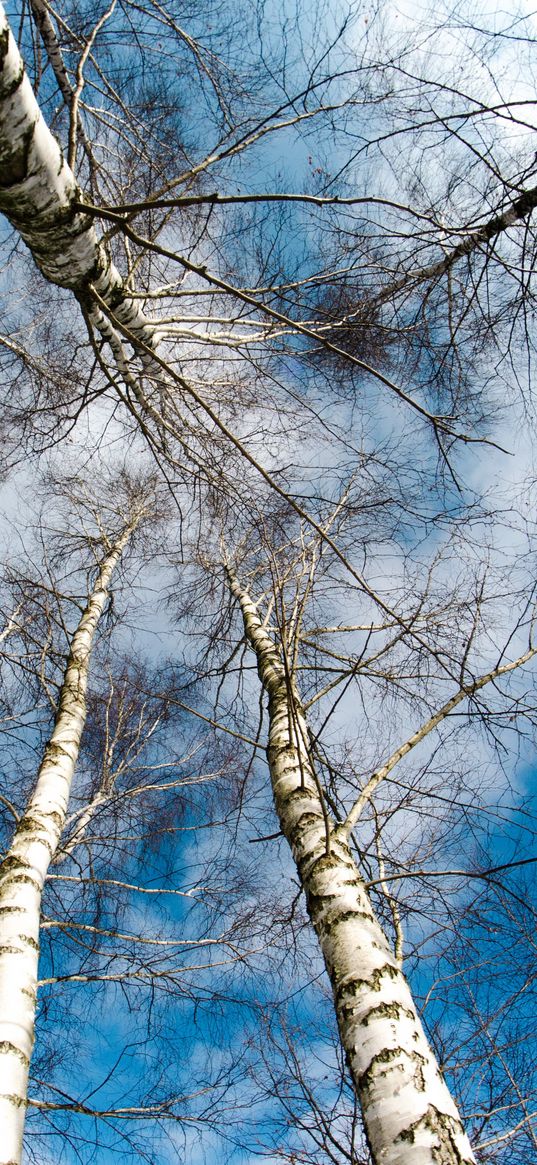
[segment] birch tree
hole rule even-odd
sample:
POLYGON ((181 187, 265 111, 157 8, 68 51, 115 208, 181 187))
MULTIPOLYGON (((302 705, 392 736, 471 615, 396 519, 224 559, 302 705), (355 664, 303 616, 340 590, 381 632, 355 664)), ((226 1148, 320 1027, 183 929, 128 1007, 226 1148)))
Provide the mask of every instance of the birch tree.
MULTIPOLYGON (((174 697, 183 674, 172 664, 158 668, 127 650, 130 597, 125 578, 139 579, 140 566, 149 563, 153 584, 159 572, 154 553, 162 544, 166 507, 159 503, 154 479, 107 472, 102 464, 90 487, 77 477, 54 483, 56 498, 48 496, 31 546, 29 538, 5 568, 3 596, 10 612, 2 642, 2 780, 0 802, 6 917, 12 920, 4 944, 3 1079, 12 1083, 4 1102, 7 1153, 20 1155, 23 1118, 28 1115, 24 1145, 29 1155, 45 1153, 53 1135, 76 1152, 118 1146, 148 1156, 191 1129, 212 1127, 238 1073, 232 1057, 214 1071, 207 1049, 207 1087, 196 1088, 187 1064, 181 1072, 170 1050, 171 1032, 185 1050, 195 1043, 196 1021, 222 992, 224 979, 245 955, 244 934, 228 905, 229 891, 221 908, 215 859, 194 862, 193 836, 213 828, 215 836, 234 799, 216 793, 228 776, 229 756, 188 727, 174 697), (125 1043, 98 1080, 102 1038, 110 1038, 120 1024, 125 1043), (125 1068, 138 1041, 143 1016, 143 1073, 128 1082, 129 1102, 125 1102, 125 1068), (191 844, 191 858, 184 876, 175 871, 177 837, 191 844), (96 1099, 87 1096, 87 1071, 97 1070, 96 1099), (36 1056, 29 1054, 37 1015, 36 1056), (44 755, 36 781, 31 762, 44 755)), ((140 594, 131 614, 140 626, 140 594)))
POLYGON ((32 795, 19 821, 2 863, 2 912, 3 922, 1 970, 2 1094, 3 1161, 20 1161, 27 1094, 28 1072, 34 1039, 35 1008, 41 898, 48 869, 55 856, 66 819, 70 791, 86 717, 86 695, 91 654, 98 625, 109 597, 113 573, 136 528, 148 514, 147 501, 141 497, 134 505, 117 533, 103 534, 103 552, 81 617, 72 638, 51 735, 44 752, 32 795))
MULTIPOLYGON (((95 56, 100 40, 111 36, 118 13, 112 5, 80 39, 61 24, 35 13, 62 102, 69 104, 67 161, 42 118, 14 41, 7 38, 4 70, 6 100, 2 154, 6 176, 0 205, 24 240, 46 278, 76 294, 91 330, 103 374, 161 458, 183 468, 185 454, 193 469, 222 490, 223 458, 236 449, 253 462, 266 485, 274 475, 259 457, 258 442, 244 442, 232 405, 238 353, 245 393, 259 377, 259 347, 275 358, 316 345, 344 362, 351 383, 357 375, 387 400, 402 401, 414 417, 432 428, 445 453, 455 440, 475 439, 487 410, 469 383, 478 373, 457 356, 465 342, 469 354, 476 347, 472 324, 491 308, 480 297, 497 245, 506 242, 497 267, 512 297, 499 312, 510 328, 519 319, 517 240, 522 240, 522 266, 526 269, 535 191, 528 162, 517 173, 489 191, 491 165, 469 139, 461 169, 459 120, 479 123, 486 141, 509 115, 525 144, 524 102, 489 107, 464 94, 462 113, 457 90, 433 77, 405 77, 406 43, 387 63, 367 57, 368 38, 377 37, 367 23, 354 72, 356 92, 341 96, 339 70, 312 84, 306 72, 304 93, 284 101, 256 121, 233 96, 209 50, 187 36, 170 15, 149 5, 145 17, 156 22, 168 51, 180 47, 187 70, 194 66, 207 83, 208 118, 222 138, 193 164, 139 201, 125 200, 100 208, 85 200, 74 174, 81 111, 103 70, 95 56), (446 207, 439 214, 437 191, 422 192, 411 165, 406 181, 417 193, 416 205, 405 206, 398 198, 310 192, 192 193, 192 185, 213 175, 227 184, 229 167, 250 153, 255 160, 265 138, 279 133, 287 143, 290 126, 302 133, 310 122, 320 126, 320 143, 328 130, 347 153, 346 133, 351 115, 379 105, 390 128, 378 139, 396 143, 407 131, 392 125, 392 100, 413 102, 413 83, 424 106, 410 130, 414 150, 427 141, 429 121, 439 128, 441 158, 450 144, 450 124, 455 125, 452 186, 465 188, 457 207, 449 190, 442 197, 446 207), (263 291, 263 256, 257 282, 243 272, 237 284, 224 273, 238 256, 221 249, 221 240, 244 233, 244 218, 222 218, 260 205, 265 215, 272 207, 313 211, 313 222, 298 218, 297 227, 307 247, 318 216, 325 212, 329 271, 313 271, 309 254, 297 279, 290 264, 284 295, 291 308, 271 303, 276 281, 263 291), (416 379, 416 389, 391 377, 383 361, 363 359, 372 322, 392 350, 391 337, 398 338, 416 379), (215 270, 202 258, 168 246, 158 236, 177 221, 180 234, 203 234, 218 213, 215 270), (216 345, 219 357, 228 357, 216 391, 198 371, 205 343, 216 345), (135 287, 136 272, 159 263, 168 280, 162 288, 135 287), (83 45, 73 79, 62 55, 60 27, 64 28, 71 55, 74 43, 83 45), (467 196, 477 169, 483 188, 480 203, 468 218, 467 196), (437 369, 428 401, 419 382, 435 350, 437 369), (368 250, 377 212, 382 218, 380 253, 368 250), (155 297, 169 308, 168 314, 146 315, 155 297), (93 223, 102 217, 111 244, 100 241, 93 223), (149 216, 147 236, 135 223, 137 214, 149 216), (464 225, 446 225, 446 216, 465 215, 464 225), (294 100, 307 102, 303 113, 292 113, 294 100), (467 303, 463 295, 469 269, 472 289, 467 303), (361 356, 348 344, 349 330, 355 335, 361 356), (428 121, 424 111, 429 101, 437 104, 428 121), (378 73, 378 85, 371 90, 371 68, 378 73), (349 265, 346 238, 354 238, 349 265), (113 253, 128 271, 120 275, 113 253), (198 311, 205 301, 211 305, 209 314, 198 311), (412 267, 417 251, 425 261, 412 267), (337 314, 326 301, 327 287, 337 314), (371 230, 362 216, 370 211, 371 230)), ((272 421, 284 402, 288 414, 291 385, 280 394, 261 368, 261 383, 254 395, 267 401, 272 421)), ((81 150, 81 172, 101 183, 103 167, 81 150)), ((482 335, 499 338, 500 319, 482 325, 482 335)), ((151 159, 139 151, 140 181, 146 182, 151 159)), ((132 116, 125 101, 114 116, 132 127, 132 116)), ((313 171, 321 182, 335 177, 319 165, 313 171)), ((257 243, 257 219, 245 220, 257 243)), ((340 33, 331 49, 339 66, 340 33)), ((118 150, 125 150, 123 128, 117 131, 118 150)), ((375 147, 376 119, 367 151, 375 147)), ((87 117, 103 117, 88 104, 87 117)), ((504 161, 505 150, 500 136, 497 150, 504 161)), ((342 154, 342 172, 351 166, 342 154)))
POLYGON ((513 663, 504 664, 474 681, 470 691, 464 686, 385 763, 372 777, 340 825, 329 814, 312 762, 309 729, 292 674, 288 677, 282 658, 261 619, 255 603, 227 567, 231 591, 240 605, 247 640, 256 656, 260 679, 269 701, 269 730, 268 759, 275 805, 282 831, 291 847, 308 906, 308 912, 322 948, 324 960, 332 984, 340 1034, 361 1106, 373 1160, 427 1162, 437 1159, 456 1162, 475 1160, 452 1100, 429 1047, 398 962, 376 920, 363 883, 348 846, 349 835, 371 793, 397 762, 462 701, 494 680, 529 661, 536 651, 532 646, 513 663))
MULTIPOLYGON (((215 668, 224 674, 212 708, 194 708, 178 684, 177 705, 240 746, 259 744, 249 725, 234 724, 232 700, 222 722, 219 700, 238 657, 245 693, 250 680, 226 600, 214 579, 215 527, 229 547, 229 581, 269 704, 271 777, 282 830, 290 843, 332 985, 339 1027, 375 1160, 471 1161, 473 1156, 400 967, 404 941, 398 909, 383 862, 391 815, 376 806, 396 770, 468 705, 501 750, 508 718, 532 725, 531 700, 504 699, 498 725, 481 700, 533 657, 530 625, 534 588, 523 561, 533 552, 531 518, 508 516, 516 490, 489 503, 481 482, 515 432, 531 426, 532 276, 536 195, 531 100, 514 80, 514 32, 522 76, 534 38, 528 19, 481 28, 461 11, 399 29, 392 9, 282 14, 282 38, 274 32, 275 7, 177 11, 153 2, 70 9, 32 1, 13 36, 1 9, 0 206, 15 235, 10 279, 32 289, 19 298, 6 288, 12 330, 0 339, 12 390, 6 397, 5 444, 8 462, 48 449, 69 433, 81 458, 99 441, 117 441, 135 457, 149 450, 173 499, 182 533, 182 614, 198 620, 200 682, 211 686, 215 668), (329 725, 337 723, 348 687, 365 676, 380 699, 421 711, 413 730, 397 743, 386 721, 373 765, 368 702, 360 728, 366 761, 342 767, 323 752, 312 710, 325 707, 329 725), (304 547, 316 535, 328 562, 321 626, 302 636, 306 596, 317 591, 318 559, 296 563, 296 518, 304 547), (377 813, 375 878, 362 867, 355 829, 365 816, 377 813), (488 570, 516 613, 514 629, 489 612, 488 570), (485 540, 469 537, 464 566, 474 585, 458 585, 454 546, 472 522, 485 540), (342 507, 352 522, 326 524, 325 513, 347 489, 350 476, 358 497, 342 507), (339 605, 342 594, 353 608, 346 647, 339 605), (241 548, 250 539, 256 522, 255 570, 241 548), (509 526, 511 571, 498 567, 509 526), (447 571, 432 600, 422 575, 432 577, 447 571), (269 570, 274 594, 260 618, 269 570), (281 595, 295 592, 290 622, 281 595), (392 951, 376 915, 394 931, 392 951), (397 575, 412 553, 416 571, 397 575)), ((70 862, 103 821, 110 853, 116 786, 105 755, 90 793, 68 824, 64 858, 70 862)), ((236 777, 235 813, 241 813, 251 765, 236 777)), ((532 1120, 524 1098, 523 1127, 532 1120)))
POLYGON ((116 627, 94 660, 87 723, 65 828, 46 881, 41 924, 37 1059, 31 1071, 26 1144, 39 1156, 55 1133, 58 1145, 68 1151, 111 1153, 121 1144, 125 1155, 156 1161, 168 1152, 169 1142, 188 1145, 188 1137, 217 1126, 240 1071, 232 1054, 216 1067, 210 1049, 197 1048, 197 1030, 205 1014, 219 1008, 225 985, 234 982, 234 970, 257 944, 248 944, 233 911, 233 886, 221 890, 217 856, 225 811, 217 790, 229 781, 228 760, 220 748, 208 750, 201 731, 188 725, 175 703, 169 675, 157 674, 147 662, 118 655, 116 627), (212 838, 211 860, 195 859, 196 844, 206 831, 212 838), (76 1054, 64 1046, 63 1032, 78 1031, 76 1054), (102 1062, 103 1040, 113 1046, 112 1064, 102 1062), (189 847, 191 856, 185 868, 176 866, 189 847), (72 1079, 77 1061, 83 1063, 79 1078, 72 1079), (96 1079, 88 1086, 87 1071, 96 1079), (128 1066, 134 1052, 136 1067, 128 1066))

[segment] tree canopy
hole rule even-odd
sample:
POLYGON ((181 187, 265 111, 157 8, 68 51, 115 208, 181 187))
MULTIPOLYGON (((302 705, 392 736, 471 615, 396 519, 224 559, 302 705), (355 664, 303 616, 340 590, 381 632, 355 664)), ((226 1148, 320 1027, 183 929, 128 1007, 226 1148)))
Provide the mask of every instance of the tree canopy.
POLYGON ((536 170, 535 17, 527 8, 374 5, 107 0, 97 4, 30 1, 0 9, 0 146, 3 541, 1 657, 0 1096, 4 1162, 212 1161, 301 1165, 510 1165, 535 1159, 534 723, 535 506, 533 361, 536 170))

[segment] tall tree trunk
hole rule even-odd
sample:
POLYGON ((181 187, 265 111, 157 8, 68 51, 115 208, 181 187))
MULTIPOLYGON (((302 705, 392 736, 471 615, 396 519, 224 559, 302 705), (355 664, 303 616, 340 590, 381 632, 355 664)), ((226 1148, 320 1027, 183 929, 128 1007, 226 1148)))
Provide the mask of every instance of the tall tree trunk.
POLYGON ((306 718, 296 691, 290 689, 283 664, 250 596, 242 589, 236 577, 228 570, 231 590, 241 607, 247 641, 256 654, 259 677, 269 700, 269 734, 268 757, 274 800, 282 830, 291 848, 332 986, 340 1035, 361 1107, 371 1155, 376 1165, 468 1165, 475 1160, 456 1107, 427 1040, 409 988, 384 933, 376 919, 364 885, 345 838, 327 814, 311 762, 306 718))
POLYGON ((51 282, 72 290, 87 306, 91 305, 90 289, 94 290, 121 323, 147 346, 151 346, 154 330, 137 301, 132 299, 125 289, 120 274, 97 238, 92 218, 76 209, 82 194, 59 145, 43 119, 5 13, 0 2, 0 208, 24 239, 43 275, 51 282))
POLYGON ((28 1074, 34 1039, 41 899, 48 868, 57 850, 65 820, 70 791, 86 717, 86 693, 91 652, 98 623, 108 598, 112 574, 128 541, 143 515, 141 511, 128 524, 101 563, 96 581, 71 643, 52 734, 45 748, 34 791, 23 815, 19 821, 10 847, 0 868, 0 1165, 18 1165, 21 1159, 23 1130, 26 1109, 28 1074))

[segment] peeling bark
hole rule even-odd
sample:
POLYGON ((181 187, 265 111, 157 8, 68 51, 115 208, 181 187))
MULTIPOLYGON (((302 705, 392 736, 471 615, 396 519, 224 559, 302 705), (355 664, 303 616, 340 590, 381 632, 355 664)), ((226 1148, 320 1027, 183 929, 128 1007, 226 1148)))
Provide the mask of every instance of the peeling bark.
POLYGON ((33 794, 18 824, 9 850, 0 868, 0 1165, 18 1165, 21 1159, 23 1130, 27 1101, 28 1072, 33 1047, 39 949, 39 931, 41 900, 47 871, 57 851, 65 820, 70 791, 86 717, 86 692, 91 652, 98 623, 108 599, 111 577, 126 545, 142 516, 141 511, 126 527, 101 564, 96 581, 71 643, 52 734, 46 746, 33 794))
POLYGON ((316 933, 332 985, 340 1035, 362 1111, 367 1138, 375 1165, 471 1165, 475 1159, 457 1110, 427 1040, 404 975, 377 920, 343 832, 327 816, 309 754, 307 722, 297 691, 291 690, 276 648, 261 622, 255 604, 228 569, 231 591, 240 604, 247 641, 256 654, 259 677, 269 700, 269 734, 268 759, 275 805, 283 833, 290 845, 307 902, 308 913, 316 933))

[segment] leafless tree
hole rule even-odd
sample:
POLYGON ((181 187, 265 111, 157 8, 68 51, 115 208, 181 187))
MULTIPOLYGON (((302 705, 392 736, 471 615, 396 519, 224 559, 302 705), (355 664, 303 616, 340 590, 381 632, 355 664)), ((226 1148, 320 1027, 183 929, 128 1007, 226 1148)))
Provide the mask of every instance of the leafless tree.
MULTIPOLYGON (((525 681, 533 658, 534 542, 531 497, 508 478, 506 445, 522 447, 534 421, 531 388, 535 183, 533 96, 516 77, 531 66, 532 18, 508 14, 487 27, 461 8, 407 20, 388 6, 300 9, 216 4, 180 8, 151 0, 73 7, 32 0, 11 33, 1 10, 0 205, 12 228, 5 290, 10 326, 0 339, 7 382, 4 433, 6 466, 70 442, 73 455, 91 472, 96 443, 151 457, 176 514, 174 608, 197 650, 179 678, 180 638, 169 671, 99 657, 99 683, 90 697, 95 713, 63 838, 54 837, 55 878, 91 881, 93 921, 52 913, 49 958, 63 951, 45 986, 86 974, 120 976, 132 934, 120 922, 133 911, 115 891, 144 894, 152 888, 126 875, 133 848, 177 830, 180 811, 222 830, 218 868, 225 872, 226 888, 204 890, 206 945, 235 942, 229 956, 268 981, 281 949, 295 947, 295 907, 279 914, 249 856, 244 831, 251 804, 271 813, 258 757, 263 734, 249 712, 269 704, 269 767, 281 829, 290 844, 334 992, 339 1029, 374 1160, 474 1160, 442 1075, 445 1058, 457 1059, 435 988, 426 1009, 429 1041, 416 1011, 435 924, 439 984, 467 962, 479 928, 475 903, 509 906, 511 860, 486 857, 487 812, 478 830, 470 809, 489 770, 493 798, 512 736, 524 742, 534 729, 534 703, 525 681), (195 739, 177 749, 171 721, 181 715, 204 729, 216 752, 196 768, 191 802, 179 764, 195 739), (171 763, 144 751, 159 725, 173 742, 171 763), (69 950, 83 940, 92 972, 75 970, 69 950), (463 842, 467 828, 474 839, 468 861, 446 860, 463 842), (153 781, 152 764, 174 767, 171 780, 153 781), (373 1025, 368 991, 382 1007, 373 1025), (117 878, 94 874, 113 861, 117 878), (413 995, 400 967, 406 952, 413 995), (253 650, 262 693, 252 685, 253 650), (215 789, 204 806, 200 781, 215 789)), ((532 1135, 532 1070, 504 1104, 502 1088, 513 1074, 493 1019, 497 1000, 467 977, 466 1023, 473 1014, 490 1040, 486 1104, 478 1087, 457 1093, 481 1157, 510 1151, 532 1135)), ((58 666, 55 598, 13 583, 5 609, 6 672, 51 699, 49 669, 58 666)), ((113 1104, 99 1113, 105 1123, 158 1114, 182 1119, 165 1092, 121 1115, 113 1104)), ((41 1110, 98 1118, 85 1100, 40 1098, 41 1110)), ((210 1079, 228 1114, 235 1104, 233 1070, 210 1079), (214 1080, 226 1081, 227 1111, 214 1080)), ((275 1034, 303 1094, 309 1088, 290 1041, 275 1034)), ((327 1118, 316 1105, 313 1126, 328 1154, 327 1118)))

